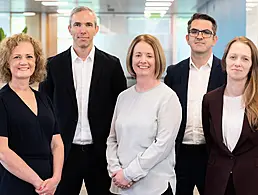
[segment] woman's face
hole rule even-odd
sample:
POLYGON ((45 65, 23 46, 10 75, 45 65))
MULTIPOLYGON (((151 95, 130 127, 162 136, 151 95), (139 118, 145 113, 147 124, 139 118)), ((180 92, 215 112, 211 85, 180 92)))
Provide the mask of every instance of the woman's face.
POLYGON ((155 71, 155 57, 153 48, 147 43, 143 41, 141 41, 135 45, 132 58, 132 67, 136 74, 136 77, 154 77, 155 71))
POLYGON ((248 45, 238 41, 237 41, 233 43, 230 48, 226 58, 226 71, 229 79, 237 81, 241 81, 242 80, 246 81, 249 72, 252 65, 251 50, 249 46, 248 45))
POLYGON ((31 43, 29 42, 20 42, 13 50, 10 57, 9 62, 9 66, 12 76, 12 80, 17 79, 15 80, 20 80, 29 79, 34 72, 35 70, 35 63, 36 61, 34 53, 34 49, 31 43))

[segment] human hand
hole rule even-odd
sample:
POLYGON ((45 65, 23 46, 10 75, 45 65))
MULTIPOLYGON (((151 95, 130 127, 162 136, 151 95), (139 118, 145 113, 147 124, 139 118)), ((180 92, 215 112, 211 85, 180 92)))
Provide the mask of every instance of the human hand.
POLYGON ((53 178, 50 178, 42 182, 42 185, 41 183, 40 188, 35 190, 39 195, 54 195, 55 192, 58 185, 59 181, 52 177, 53 178))
POLYGON ((127 181, 129 180, 125 179, 124 174, 122 169, 112 174, 112 180, 116 186, 123 189, 127 189, 131 187, 133 184, 133 182, 131 181, 127 181))
POLYGON ((35 189, 35 190, 39 190, 43 182, 43 180, 39 177, 38 177, 33 184, 33 185, 35 189))

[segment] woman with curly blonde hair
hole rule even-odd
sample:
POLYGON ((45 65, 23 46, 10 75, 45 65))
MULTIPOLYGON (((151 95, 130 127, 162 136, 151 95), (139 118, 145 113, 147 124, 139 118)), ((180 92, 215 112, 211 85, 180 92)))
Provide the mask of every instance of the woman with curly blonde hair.
POLYGON ((62 140, 57 125, 51 103, 48 98, 41 93, 31 88, 30 85, 36 82, 40 82, 45 78, 46 70, 45 59, 40 44, 30 36, 23 34, 16 34, 2 41, 0 45, 0 79, 7 83, 0 91, 0 156, 1 170, 0 195, 24 194, 28 195, 45 194, 53 195, 60 180, 63 164, 64 152, 62 140))

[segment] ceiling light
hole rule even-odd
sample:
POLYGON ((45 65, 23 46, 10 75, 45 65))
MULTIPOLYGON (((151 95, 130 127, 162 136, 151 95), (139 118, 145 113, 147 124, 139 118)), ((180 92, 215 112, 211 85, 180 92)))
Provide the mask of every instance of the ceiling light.
POLYGON ((68 2, 47 2, 43 1, 45 2, 41 2, 42 5, 47 6, 59 6, 68 5, 68 2))
POLYGON ((164 14, 167 12, 163 10, 145 10, 144 13, 145 14, 157 13, 164 14))
POLYGON ((175 0, 146 0, 146 2, 173 2, 175 0))
POLYGON ((145 6, 169 6, 167 7, 171 6, 172 3, 170 2, 147 2, 146 1, 145 6))
POLYGON ((71 12, 71 10, 69 9, 59 9, 58 8, 57 13, 62 14, 70 14, 71 12))
POLYGON ((258 1, 257 3, 253 2, 248 2, 247 4, 246 2, 246 7, 254 7, 258 5, 258 1))
POLYGON ((37 14, 34 12, 24 12, 23 15, 26 16, 35 16, 37 14))
POLYGON ((158 14, 161 18, 162 17, 168 12, 164 11, 151 11, 147 10, 149 11, 144 11, 144 14, 145 18, 149 18, 155 16, 156 18, 158 14))
POLYGON ((145 7, 145 10, 151 10, 154 11, 152 10, 159 11, 166 11, 170 8, 168 7, 145 7))
MULTIPOLYGON (((46 0, 49 2, 55 2, 59 0, 57 0, 46 0)), ((37 2, 43 1, 47 1, 45 0, 33 0, 35 1, 39 1, 37 2)))

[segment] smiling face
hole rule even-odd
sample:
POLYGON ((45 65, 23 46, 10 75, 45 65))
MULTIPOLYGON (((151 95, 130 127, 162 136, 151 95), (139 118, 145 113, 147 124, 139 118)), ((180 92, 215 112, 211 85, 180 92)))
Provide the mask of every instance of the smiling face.
POLYGON ((189 34, 186 35, 186 39, 188 44, 191 48, 191 51, 194 53, 202 54, 210 52, 211 54, 212 50, 212 47, 216 44, 217 40, 217 36, 215 35, 214 34, 212 26, 212 22, 211 22, 208 20, 197 19, 192 21, 189 34), (210 37, 206 37, 204 38, 202 33, 201 32, 197 34, 196 33, 195 30, 200 31, 206 32, 210 32, 212 33, 210 37), (195 33, 191 33, 191 31, 195 32, 195 33))
POLYGON ((12 77, 11 81, 16 80, 21 80, 28 79, 28 81, 33 73, 34 73, 35 69, 35 63, 36 61, 34 53, 34 49, 31 43, 29 42, 20 42, 13 50, 11 55, 9 59, 9 66, 12 77))
POLYGON ((133 51, 132 60, 132 66, 137 78, 142 77, 151 77, 155 78, 155 57, 153 48, 147 43, 143 41, 140 41, 140 42, 136 44, 133 51))
POLYGON ((228 52, 226 59, 226 71, 229 79, 237 81, 243 80, 246 81, 248 77, 248 74, 252 65, 252 56, 250 47, 248 45, 238 41, 235 41, 231 46, 228 52))
POLYGON ((100 27, 96 26, 96 18, 95 14, 87 10, 83 10, 85 11, 78 12, 74 14, 73 15, 71 19, 71 23, 68 27, 68 29, 73 38, 73 46, 77 48, 88 48, 93 46, 93 38, 96 34, 98 32, 99 28, 100 27))

